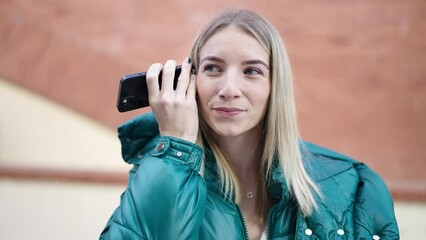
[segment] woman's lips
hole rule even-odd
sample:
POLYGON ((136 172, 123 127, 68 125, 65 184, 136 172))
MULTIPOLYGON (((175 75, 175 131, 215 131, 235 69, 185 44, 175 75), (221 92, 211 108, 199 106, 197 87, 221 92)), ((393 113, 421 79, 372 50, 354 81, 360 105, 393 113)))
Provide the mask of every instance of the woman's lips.
POLYGON ((229 117, 235 116, 243 112, 244 112, 244 110, 239 108, 220 107, 219 107, 216 107, 212 109, 217 112, 220 116, 229 117))

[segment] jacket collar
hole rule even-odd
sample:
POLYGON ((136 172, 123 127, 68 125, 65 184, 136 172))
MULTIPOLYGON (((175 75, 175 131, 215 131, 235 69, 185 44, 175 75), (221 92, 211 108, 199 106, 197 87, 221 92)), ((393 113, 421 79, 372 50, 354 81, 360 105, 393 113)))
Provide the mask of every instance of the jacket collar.
MULTIPOLYGON (((222 194, 220 183, 220 179, 217 165, 216 160, 212 151, 207 147, 205 147, 204 172, 204 178, 210 191, 213 191, 220 195, 222 194)), ((277 162, 273 164, 271 174, 269 178, 268 185, 268 189, 269 193, 274 201, 279 201, 282 197, 289 198, 289 193, 287 183, 278 165, 277 161, 274 162, 277 162)))
POLYGON ((344 155, 337 153, 333 151, 308 142, 302 142, 301 149, 304 167, 308 174, 315 183, 318 183, 324 180, 332 177, 336 175, 353 167, 357 162, 354 160, 344 155))
MULTIPOLYGON (((305 169, 307 173, 316 184, 324 180, 335 176, 336 175, 353 167, 353 160, 345 156, 309 143, 302 142, 302 158, 305 169)), ((273 201, 279 201, 283 198, 289 199, 291 197, 287 181, 279 166, 278 160, 275 160, 272 166, 272 168, 268 183, 268 191, 273 201)), ((205 148, 205 159, 204 164, 205 170, 204 177, 210 189, 221 195, 221 192, 219 176, 216 161, 214 155, 209 148, 205 148)))

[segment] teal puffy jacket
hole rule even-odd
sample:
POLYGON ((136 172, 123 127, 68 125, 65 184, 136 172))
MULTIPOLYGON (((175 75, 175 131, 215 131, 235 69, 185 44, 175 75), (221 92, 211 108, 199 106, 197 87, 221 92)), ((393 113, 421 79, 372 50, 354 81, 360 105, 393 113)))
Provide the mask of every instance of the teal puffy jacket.
MULTIPOLYGON (((129 175, 128 186, 122 195, 120 205, 115 211, 101 234, 100 239, 158 239, 162 240, 181 239, 248 239, 244 219, 238 206, 222 197, 214 157, 209 150, 204 150, 198 145, 172 137, 160 137, 157 123, 153 114, 149 112, 126 123, 118 129, 122 147, 122 154, 125 161, 134 165, 129 175), (205 158, 203 177, 199 173, 204 154, 205 158)), ((309 174, 319 187, 323 195, 321 199, 317 199, 319 210, 308 217, 304 217, 289 193, 285 180, 279 169, 275 168, 272 173, 268 190, 272 200, 272 205, 269 210, 267 222, 267 239, 289 239, 399 239, 398 227, 394 214, 393 204, 389 191, 381 178, 366 166, 345 156, 309 143, 305 143, 308 153, 304 152, 304 164, 309 174)))

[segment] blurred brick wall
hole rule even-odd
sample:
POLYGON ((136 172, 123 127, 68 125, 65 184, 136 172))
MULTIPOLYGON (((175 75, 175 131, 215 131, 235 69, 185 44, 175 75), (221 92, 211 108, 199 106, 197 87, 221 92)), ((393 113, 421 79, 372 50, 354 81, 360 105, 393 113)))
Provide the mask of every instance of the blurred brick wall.
POLYGON ((266 16, 278 29, 284 38, 290 55, 295 74, 300 115, 300 125, 304 138, 352 156, 366 163, 382 175, 395 193, 403 197, 421 195, 426 197, 426 176, 425 172, 426 150, 426 67, 426 4, 424 0, 358 1, 206 1, 184 0, 147 1, 129 0, 118 1, 106 0, 76 1, 20 0, 3 0, 0 4, 0 76, 25 87, 114 128, 124 121, 143 111, 120 114, 115 109, 119 78, 126 74, 146 70, 152 62, 163 62, 169 58, 181 61, 187 55, 196 34, 210 18, 223 9, 234 7, 252 9, 266 16))

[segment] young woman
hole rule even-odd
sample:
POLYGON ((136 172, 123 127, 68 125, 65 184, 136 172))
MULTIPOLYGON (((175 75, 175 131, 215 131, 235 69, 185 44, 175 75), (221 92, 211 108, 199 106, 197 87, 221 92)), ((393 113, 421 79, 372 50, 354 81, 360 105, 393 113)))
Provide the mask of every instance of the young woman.
POLYGON ((129 121, 118 129, 125 161, 134 165, 129 177, 129 184, 122 196, 120 205, 114 213, 101 235, 100 239, 398 239, 399 235, 390 194, 382 179, 366 166, 347 157, 312 144, 301 141, 298 134, 291 70, 286 51, 278 33, 270 23, 250 10, 226 11, 214 19, 205 27, 194 44, 190 57, 183 62, 177 88, 173 89, 173 79, 176 62, 170 60, 163 64, 153 64, 147 72, 149 99, 153 112, 129 121), (157 83, 161 69, 163 73, 162 87, 157 83), (191 66, 196 68, 191 73, 191 66))

